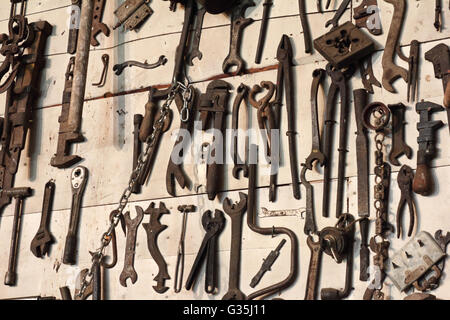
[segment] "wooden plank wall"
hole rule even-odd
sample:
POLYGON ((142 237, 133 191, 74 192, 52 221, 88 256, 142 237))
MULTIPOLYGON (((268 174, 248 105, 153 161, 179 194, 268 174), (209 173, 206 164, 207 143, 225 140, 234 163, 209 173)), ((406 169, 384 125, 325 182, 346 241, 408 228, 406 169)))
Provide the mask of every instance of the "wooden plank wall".
MULTIPOLYGON (((87 142, 76 144, 73 152, 85 158, 81 164, 89 169, 90 174, 82 209, 79 233, 79 253, 77 266, 62 265, 62 256, 69 219, 71 202, 70 169, 61 170, 50 166, 50 160, 56 150, 64 75, 69 56, 66 51, 71 0, 29 0, 27 15, 29 21, 47 20, 54 27, 46 51, 47 62, 42 77, 41 94, 36 104, 29 157, 22 157, 15 185, 33 187, 35 196, 26 199, 18 258, 18 283, 14 288, 0 284, 0 298, 16 298, 30 296, 60 296, 58 288, 67 284, 73 291, 78 271, 91 265, 89 251, 95 250, 107 225, 109 215, 127 184, 132 167, 133 129, 133 114, 143 112, 149 86, 170 84, 174 64, 174 53, 182 28, 184 10, 180 7, 175 13, 168 11, 168 1, 150 1, 154 13, 138 32, 112 31, 110 37, 99 36, 100 46, 91 49, 82 127, 87 142), (39 260, 30 252, 29 245, 38 228, 45 182, 56 179, 56 196, 50 229, 56 240, 48 257, 39 260), (127 68, 120 77, 113 74, 111 66, 126 60, 155 61, 161 54, 170 59, 165 66, 152 70, 127 68), (105 86, 99 89, 90 84, 99 80, 102 69, 101 56, 106 53, 111 57, 105 86)), ((174 272, 182 217, 176 207, 181 204, 196 204, 198 211, 189 215, 186 240, 185 280, 204 235, 200 214, 209 209, 222 209, 222 200, 226 195, 237 201, 239 191, 247 192, 247 179, 235 180, 231 176, 232 165, 226 165, 225 191, 214 201, 209 201, 204 193, 196 194, 194 190, 176 188, 178 197, 170 198, 165 189, 165 171, 173 144, 173 134, 178 128, 179 116, 175 114, 172 126, 164 136, 150 181, 139 195, 133 195, 127 208, 134 217, 135 206, 146 208, 152 202, 163 201, 172 214, 161 217, 161 222, 169 227, 159 236, 159 246, 167 262, 171 278, 166 284, 171 288, 161 296, 152 289, 158 269, 147 248, 146 234, 141 226, 138 231, 135 266, 139 281, 124 288, 118 283, 123 264, 126 237, 118 231, 119 260, 116 267, 108 272, 108 297, 113 299, 221 299, 227 290, 231 227, 229 219, 219 241, 220 287, 218 294, 208 295, 203 291, 204 275, 200 276, 193 291, 182 290, 178 295, 173 290, 174 272)), ((255 0, 256 6, 247 10, 247 15, 256 20, 244 32, 242 54, 251 73, 240 76, 224 78, 233 86, 230 102, 235 98, 235 89, 242 83, 252 86, 263 80, 276 81, 276 51, 282 34, 290 35, 294 48, 297 140, 299 165, 309 155, 311 142, 311 118, 309 100, 312 70, 326 66, 326 61, 316 52, 311 55, 305 54, 297 1, 274 1, 262 63, 257 65, 253 63, 263 8, 263 0, 255 0)), ((450 138, 446 127, 438 132, 438 157, 433 163, 437 191, 429 197, 416 196, 418 216, 418 231, 424 230, 433 234, 437 229, 450 230, 448 184, 450 179, 450 138)), ((228 55, 230 22, 228 16, 206 14, 201 42, 203 58, 187 71, 196 88, 204 92, 211 78, 222 74, 222 61, 228 55)), ((434 25, 434 0, 409 0, 401 41, 403 52, 408 53, 411 40, 416 39, 420 42, 422 55, 438 43, 450 44, 450 13, 444 5, 443 32, 436 32, 434 25)), ((282 133, 282 160, 278 181, 278 202, 268 203, 269 176, 260 173, 258 179, 259 193, 258 206, 270 209, 293 209, 305 207, 305 189, 301 187, 302 196, 299 201, 292 198, 287 139, 282 133)), ((254 291, 248 284, 267 255, 282 239, 258 235, 251 231, 244 221, 243 233, 241 285, 242 291, 248 294, 254 291)), ((286 226, 297 234, 299 242, 299 270, 296 282, 278 295, 285 299, 303 299, 310 256, 303 230, 303 220, 299 217, 260 218, 261 226, 286 226)), ((398 95, 376 87, 370 101, 381 101, 385 104, 403 102, 406 106, 406 142, 415 149, 412 160, 401 158, 401 163, 416 167, 417 135, 416 124, 418 118, 413 105, 406 102, 406 84, 400 80, 395 83, 398 95)), ((356 129, 352 101, 346 173, 345 203, 349 212, 357 216, 357 199, 355 133, 356 129)), ((321 228, 335 224, 334 211, 338 153, 334 152, 332 175, 331 218, 321 218, 322 172, 308 173, 314 187, 317 224, 321 228)), ((422 59, 420 63, 419 99, 442 103, 442 81, 435 79, 432 65, 422 59)), ((373 38, 378 46, 373 58, 375 76, 380 80, 382 75, 381 60, 393 9, 386 1, 378 0, 384 34, 373 38)), ((6 273, 14 205, 9 205, 0 219, 0 274, 6 273)), ((343 287, 345 263, 338 265, 326 255, 323 260, 321 287, 343 287)), ((331 18, 340 2, 334 1, 329 11, 317 13, 314 0, 307 0, 307 8, 313 39, 325 33, 324 22, 331 18)), ((257 288, 261 288, 285 278, 289 271, 289 245, 285 245, 272 270, 267 273, 257 288)), ((354 287, 350 299, 361 299, 368 283, 359 281, 359 253, 360 235, 357 231, 355 246, 354 287)), ((398 167, 394 167, 391 186, 389 220, 394 223, 400 192, 396 182, 398 167)), ((117 22, 113 13, 123 0, 107 0, 103 21, 111 27, 117 22)), ((185 168, 189 176, 198 184, 206 181, 200 165, 188 164, 185 168)), ((7 32, 9 1, 1 1, 0 6, 0 32, 7 32)), ((442 285, 433 293, 442 298, 450 298, 450 285, 445 274, 442 285)), ((403 295, 388 280, 384 290, 391 299, 403 299, 403 295)), ((402 247, 408 239, 397 239, 392 233, 390 253, 402 247)), ((358 72, 351 81, 352 89, 363 88, 358 72)), ((286 111, 282 111, 282 132, 287 129, 286 111)), ((353 19, 350 8, 340 21, 353 19)), ((433 116, 447 123, 444 112, 433 116)), ((372 174, 374 165, 372 142, 370 148, 372 174)), ((0 95, 0 106, 5 104, 5 95, 0 95)), ((227 127, 231 128, 231 113, 227 118, 227 127)), ((252 109, 253 124, 256 129, 255 113, 252 109)), ((267 165, 261 165, 259 171, 267 169, 267 165)), ((374 175, 370 187, 372 197, 374 175)), ((353 0, 352 8, 360 3, 353 0)), ((407 66, 402 60, 398 65, 407 66)))

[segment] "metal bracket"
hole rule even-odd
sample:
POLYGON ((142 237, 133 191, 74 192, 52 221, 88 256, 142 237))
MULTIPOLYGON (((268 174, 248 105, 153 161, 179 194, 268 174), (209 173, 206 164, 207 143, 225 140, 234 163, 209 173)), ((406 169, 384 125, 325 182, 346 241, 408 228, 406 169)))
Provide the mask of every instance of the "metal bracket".
POLYGON ((154 11, 148 6, 149 0, 126 0, 114 13, 120 21, 113 27, 113 31, 122 25, 124 25, 125 30, 134 30, 148 17, 153 14, 154 11))

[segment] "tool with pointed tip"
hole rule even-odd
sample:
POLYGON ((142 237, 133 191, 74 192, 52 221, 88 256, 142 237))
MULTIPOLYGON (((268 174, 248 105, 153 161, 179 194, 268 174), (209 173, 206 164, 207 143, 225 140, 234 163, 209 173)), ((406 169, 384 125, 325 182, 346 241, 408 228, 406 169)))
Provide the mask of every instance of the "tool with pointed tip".
POLYGON ((244 104, 244 106, 246 117, 246 130, 248 130, 248 109, 245 103, 249 90, 249 88, 245 84, 241 83, 237 90, 237 94, 235 100, 233 104, 232 115, 232 138, 230 150, 234 153, 232 154, 234 166, 232 172, 232 174, 235 179, 239 179, 239 173, 241 170, 244 177, 248 177, 248 136, 245 137, 244 158, 243 161, 239 155, 238 149, 238 145, 239 119, 239 111, 242 104, 244 104))
POLYGON ((394 63, 395 56, 398 51, 399 40, 404 18, 406 6, 405 0, 383 0, 395 6, 391 24, 387 38, 385 48, 382 59, 383 75, 382 80, 382 84, 385 89, 392 93, 396 92, 392 84, 397 79, 401 77, 406 83, 408 80, 408 70, 405 69, 399 66, 394 63))
POLYGON ((72 265, 76 263, 76 257, 78 240, 77 237, 79 224, 79 220, 81 209, 82 198, 85 191, 88 178, 88 169, 83 166, 78 166, 73 169, 71 173, 72 201, 70 216, 69 229, 67 234, 65 243, 63 259, 63 263, 72 265))
POLYGON ((412 40, 410 44, 410 52, 409 57, 406 57, 401 50, 402 49, 398 46, 396 51, 399 58, 408 63, 407 76, 407 102, 413 101, 412 102, 416 101, 417 87, 419 79, 418 79, 420 52, 420 43, 416 40, 412 40))
POLYGON ((305 163, 302 164, 303 167, 300 176, 301 181, 306 189, 306 212, 304 229, 304 233, 308 235, 317 231, 317 227, 315 221, 314 201, 313 194, 313 187, 310 182, 306 178, 306 170, 313 170, 313 163, 317 161, 322 166, 326 163, 326 158, 321 149, 318 116, 318 103, 317 101, 319 88, 323 83, 326 73, 325 69, 316 69, 313 73, 313 81, 311 87, 310 103, 311 107, 312 135, 312 147, 310 155, 306 158, 305 163))
POLYGON ((93 12, 92 30, 91 35, 91 39, 90 41, 91 45, 95 47, 100 45, 100 44, 96 38, 97 34, 103 33, 108 38, 110 34, 110 30, 106 24, 101 22, 102 20, 105 4, 105 0, 95 0, 95 4, 93 12))
POLYGON ((255 61, 256 65, 261 63, 262 54, 264 47, 265 40, 267 32, 267 28, 269 20, 269 16, 271 8, 273 5, 273 1, 271 0, 265 0, 263 4, 264 9, 262 18, 259 36, 255 61))
POLYGON ((193 66, 193 60, 198 57, 198 60, 201 60, 203 56, 203 53, 199 50, 202 31, 202 29, 205 13, 206 15, 206 9, 207 8, 203 7, 199 9, 197 9, 197 10, 195 26, 195 31, 193 35, 193 42, 191 51, 187 54, 186 61, 186 62, 189 66, 193 66))
POLYGON ((269 255, 264 259, 263 258, 263 263, 260 269, 257 273, 252 279, 250 285, 250 287, 254 288, 260 281, 264 275, 267 271, 271 271, 271 268, 277 259, 279 255, 282 248, 286 242, 286 241, 287 240, 283 239, 282 240, 276 248, 275 250, 271 251, 269 255))
POLYGON ((361 236, 360 255, 360 281, 367 281, 369 277, 368 269, 370 264, 368 243, 369 225, 369 221, 368 219, 370 215, 369 204, 369 166, 368 141, 367 132, 363 124, 363 120, 362 116, 363 110, 367 104, 368 95, 365 89, 358 89, 353 91, 355 111, 355 121, 357 126, 356 139, 357 186, 358 212, 358 217, 361 218, 359 223, 361 236))
POLYGON ((217 278, 217 238, 223 230, 225 222, 225 218, 223 212, 219 210, 215 210, 214 216, 212 216, 212 212, 209 210, 202 215, 202 226, 206 232, 203 239, 200 247, 192 266, 185 285, 185 289, 189 290, 193 287, 202 265, 203 261, 206 260, 205 277, 205 291, 208 293, 213 293, 218 289, 217 278))
POLYGON ((135 251, 137 234, 138 228, 144 216, 144 212, 142 208, 138 206, 135 206, 136 212, 136 217, 133 219, 131 219, 129 210, 124 215, 126 226, 127 233, 126 236, 126 244, 125 251, 124 266, 119 278, 120 284, 125 287, 127 287, 126 279, 130 279, 132 284, 136 282, 138 277, 137 273, 134 267, 135 251))
MULTIPOLYGON (((294 101, 294 93, 293 89, 295 85, 293 81, 293 75, 292 70, 293 62, 293 52, 290 38, 284 34, 279 44, 276 58, 280 64, 278 66, 277 93, 280 89, 280 99, 281 99, 281 92, 284 86, 286 101, 286 109, 288 124, 288 129, 286 133, 288 137, 290 165, 293 193, 294 199, 300 199, 300 191, 298 171, 297 162, 296 133, 295 125, 296 121, 294 101)), ((277 116, 277 123, 280 119, 280 114, 279 109, 281 105, 281 100, 278 100, 279 103, 275 112, 277 116)))
POLYGON ((147 234, 147 240, 148 248, 152 257, 158 266, 159 270, 158 273, 154 279, 157 283, 157 285, 152 287, 157 293, 162 294, 167 291, 170 287, 165 286, 165 281, 170 279, 167 268, 167 264, 157 244, 157 239, 160 233, 166 229, 168 225, 162 225, 159 220, 163 214, 170 214, 170 211, 168 210, 163 202, 160 202, 158 209, 153 206, 156 205, 152 202, 146 210, 145 213, 150 215, 149 223, 143 223, 143 226, 147 234))
POLYGON ((27 187, 21 188, 15 188, 3 190, 2 193, 4 193, 9 197, 15 199, 15 206, 13 224, 11 235, 11 241, 10 252, 8 262, 8 268, 5 277, 4 284, 10 286, 16 285, 17 275, 16 270, 18 247, 20 236, 21 223, 23 212, 23 204, 24 198, 31 196, 33 191, 32 189, 27 187))
POLYGON ((412 159, 412 149, 406 144, 405 139, 405 135, 404 131, 405 125, 405 116, 406 106, 401 103, 397 104, 391 105, 387 105, 391 111, 392 117, 392 145, 391 150, 389 154, 389 160, 392 165, 399 166, 401 165, 397 158, 405 154, 408 159, 412 159))
POLYGON ((444 106, 446 109, 449 129, 450 131, 450 49, 446 44, 442 43, 437 45, 430 50, 425 53, 425 59, 430 62, 433 63, 435 76, 438 79, 442 79, 444 94, 444 106))
POLYGON ((178 247, 176 265, 175 269, 174 290, 175 293, 179 293, 181 291, 182 287, 184 269, 185 247, 185 241, 187 222, 188 213, 194 212, 198 209, 193 205, 181 205, 177 207, 179 212, 183 213, 181 234, 178 247))
POLYGON ((401 192, 401 196, 397 211, 396 221, 397 229, 397 238, 400 238, 403 229, 401 221, 402 221, 403 208, 407 203, 409 210, 410 218, 410 222, 408 232, 408 237, 410 237, 414 228, 415 222, 415 205, 413 197, 412 189, 412 185, 414 177, 414 172, 409 166, 405 165, 400 169, 397 178, 398 185, 401 192))
POLYGON ((224 199, 223 206, 224 211, 231 219, 232 228, 231 231, 230 268, 229 266, 229 281, 228 290, 221 300, 245 300, 246 296, 240 289, 240 280, 241 254, 242 232, 242 222, 243 216, 247 209, 247 195, 241 192, 239 193, 240 201, 232 204, 231 200, 228 197, 224 199))
POLYGON ((44 257, 48 252, 51 244, 54 242, 54 238, 49 230, 50 217, 52 210, 53 202, 55 191, 55 185, 54 180, 49 180, 45 186, 40 225, 36 234, 31 243, 30 248, 31 252, 38 258, 44 257))
POLYGON ((419 136, 417 140, 419 145, 419 149, 417 155, 417 168, 413 183, 413 191, 418 194, 425 196, 430 195, 434 187, 433 177, 430 171, 430 163, 436 155, 436 139, 435 134, 437 130, 443 126, 443 122, 439 120, 435 121, 431 120, 432 113, 442 111, 445 109, 441 106, 431 102, 426 102, 424 101, 416 104, 416 112, 420 114, 420 121, 417 125, 417 129, 419 132, 419 136))
POLYGON ((236 68, 235 73, 240 75, 245 69, 245 62, 240 54, 243 34, 243 30, 254 21, 252 18, 245 18, 245 13, 248 8, 255 6, 254 0, 243 0, 240 5, 239 5, 232 11, 231 18, 230 50, 228 55, 224 60, 222 68, 224 73, 228 73, 233 66, 237 67, 236 68))

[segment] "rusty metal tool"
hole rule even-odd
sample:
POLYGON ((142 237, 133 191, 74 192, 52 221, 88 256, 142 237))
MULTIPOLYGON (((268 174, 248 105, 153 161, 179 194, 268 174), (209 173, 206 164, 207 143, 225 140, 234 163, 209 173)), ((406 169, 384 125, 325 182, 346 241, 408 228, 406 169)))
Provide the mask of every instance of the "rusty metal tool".
MULTIPOLYGON (((198 57, 198 60, 202 60, 203 54, 200 50, 200 43, 201 37, 204 18, 204 17, 206 13, 206 9, 204 5, 201 9, 197 9, 195 26, 195 30, 193 36, 193 40, 192 47, 190 51, 187 55, 186 58, 186 62, 189 66, 193 66, 193 60, 198 57)), ((198 8, 198 4, 197 7, 198 8)))
POLYGON ((416 101, 416 95, 417 91, 419 66, 420 52, 420 43, 416 40, 412 40, 410 47, 410 53, 408 58, 402 52, 400 47, 397 47, 397 53, 400 59, 408 63, 407 84, 408 84, 407 89, 407 102, 413 101, 412 102, 416 101))
POLYGON ((125 0, 114 13, 119 20, 113 28, 114 30, 123 25, 125 30, 133 30, 137 31, 140 26, 147 18, 153 14, 153 10, 149 7, 148 3, 151 2, 148 0, 125 0))
POLYGON ((442 32, 442 1, 440 0, 435 0, 435 17, 434 26, 438 32, 442 32))
POLYGON ((72 265, 76 263, 76 259, 78 240, 77 236, 82 199, 84 194, 88 178, 88 169, 83 166, 78 166, 73 169, 71 173, 72 205, 71 203, 70 219, 68 232, 66 237, 64 250, 63 257, 63 263, 72 265))
POLYGON ((224 0, 198 0, 199 2, 205 6, 208 13, 215 14, 219 14, 229 10, 235 6, 237 4, 238 0, 223 1, 224 0))
POLYGON ((373 71, 372 60, 372 56, 368 56, 366 60, 367 60, 367 68, 364 64, 364 59, 359 60, 360 73, 362 81, 363 84, 365 89, 368 93, 373 94, 374 92, 373 86, 375 86, 381 88, 382 86, 381 84, 376 78, 373 71))
POLYGON ((270 105, 270 101, 275 93, 275 86, 272 82, 268 81, 262 81, 259 85, 255 84, 249 93, 249 101, 251 106, 257 109, 257 119, 260 132, 263 136, 263 140, 266 144, 265 153, 267 157, 271 157, 271 145, 272 130, 276 129, 275 118, 273 112, 270 105), (264 90, 263 88, 267 90, 267 93, 260 99, 256 101, 256 95, 264 90))
POLYGON ((367 281, 369 277, 368 269, 370 264, 369 259, 369 251, 368 242, 370 209, 369 208, 369 166, 368 143, 367 131, 363 125, 363 120, 362 116, 363 110, 367 104, 368 99, 366 90, 362 89, 358 89, 353 91, 355 111, 355 121, 357 126, 356 139, 357 176, 357 184, 358 190, 357 194, 358 200, 358 217, 361 219, 359 223, 361 236, 360 255, 360 281, 367 281))
POLYGON ((289 273, 286 278, 276 283, 256 291, 248 295, 246 299, 250 300, 267 297, 288 288, 296 279, 298 271, 298 244, 296 234, 291 230, 284 227, 261 227, 256 224, 256 220, 257 212, 256 208, 257 172, 257 158, 257 146, 252 144, 250 147, 249 184, 248 192, 247 213, 247 225, 252 231, 260 234, 273 236, 283 234, 289 238, 290 244, 290 265, 289 273))
POLYGON ((396 218, 397 232, 397 238, 401 237, 403 228, 401 223, 404 205, 407 204, 409 209, 410 221, 408 232, 408 237, 410 237, 414 228, 415 222, 415 205, 413 197, 412 186, 413 181, 414 177, 414 173, 412 169, 407 165, 403 165, 400 170, 398 174, 397 179, 398 185, 401 192, 401 196, 398 207, 397 212, 396 218))
MULTIPOLYGON (((322 0, 316 0, 317 11, 320 13, 323 13, 322 4, 322 0)), ((330 6, 331 2, 331 0, 327 0, 326 5, 326 10, 328 10, 330 6)))
POLYGON ((247 208, 247 196, 245 193, 239 192, 240 201, 232 204, 231 200, 228 197, 224 199, 223 206, 224 211, 231 219, 232 228, 231 231, 230 266, 229 269, 229 283, 228 290, 221 300, 245 300, 246 296, 240 289, 240 269, 242 234, 242 220, 247 208))
MULTIPOLYGON (((425 53, 425 59, 430 62, 433 63, 435 76, 438 79, 442 79, 444 92, 444 107, 446 108, 447 114, 448 123, 450 124, 450 55, 450 51, 448 46, 443 43, 437 45, 430 50, 425 53)), ((450 131, 450 125, 449 126, 450 131)))
POLYGON ((230 42, 230 48, 228 56, 225 59, 222 66, 223 73, 229 73, 231 68, 234 66, 236 67, 235 74, 241 74, 245 69, 245 62, 241 56, 240 51, 242 42, 243 30, 254 21, 252 18, 245 18, 245 14, 246 10, 250 7, 255 6, 254 0, 243 0, 239 5, 234 8, 231 14, 230 42))
POLYGON ((322 255, 323 253, 321 240, 315 241, 312 235, 308 235, 307 240, 307 244, 311 252, 311 254, 308 271, 305 295, 304 300, 317 300, 317 291, 319 278, 319 274, 321 269, 322 255))
MULTIPOLYGON (((296 135, 297 133, 295 127, 296 120, 294 105, 294 93, 293 89, 295 86, 293 79, 292 69, 293 63, 293 52, 290 38, 286 35, 283 35, 277 51, 277 59, 279 63, 278 67, 277 90, 283 90, 283 86, 286 97, 286 108, 288 123, 288 129, 286 133, 288 137, 290 165, 293 193, 294 199, 300 199, 300 189, 297 163, 296 140, 296 135)), ((279 107, 282 101, 276 100, 280 103, 275 113, 277 116, 277 123, 280 119, 279 107)))
MULTIPOLYGON (((197 105, 197 111, 200 112, 200 116, 202 123, 202 130, 206 130, 211 119, 213 129, 223 133, 222 137, 225 137, 224 130, 226 114, 228 107, 229 91, 232 85, 222 80, 215 80, 209 83, 205 94, 200 95, 199 107, 197 105)), ((208 163, 207 170, 207 187, 206 185, 209 200, 213 200, 220 190, 221 183, 223 179, 223 155, 224 145, 223 141, 218 141, 214 139, 213 144, 210 149, 208 157, 211 161, 208 163)))
POLYGON ((349 296, 349 295, 353 289, 352 284, 353 262, 354 226, 356 222, 351 214, 342 214, 334 227, 329 227, 322 230, 320 234, 321 241, 324 245, 323 249, 326 254, 330 256, 339 264, 344 258, 346 261, 345 287, 341 290, 333 288, 321 288, 321 300, 341 300, 349 296))
POLYGON ((327 159, 321 150, 318 116, 318 110, 317 101, 319 88, 323 83, 326 73, 325 69, 317 69, 313 71, 313 81, 311 87, 310 103, 311 107, 312 135, 312 147, 310 155, 306 158, 305 163, 302 164, 303 167, 300 176, 301 181, 306 189, 306 212, 304 229, 304 233, 308 235, 317 231, 317 228, 315 220, 314 199, 313 194, 313 187, 310 182, 306 178, 306 170, 313 170, 313 164, 316 160, 322 167, 324 165, 327 159))
MULTIPOLYGON (((447 232, 445 236, 443 236, 443 234, 442 230, 437 230, 434 235, 434 240, 438 243, 442 250, 442 251, 446 253, 448 244, 450 243, 450 232, 447 232)), ((441 278, 436 278, 430 277, 427 281, 429 284, 431 289, 436 289, 439 285, 439 279, 441 278)), ((445 264, 445 260, 447 259, 443 258, 437 265, 437 266, 441 271, 441 275, 444 270, 445 264)))
MULTIPOLYGON (((134 171, 136 167, 138 162, 139 155, 141 154, 142 146, 141 142, 139 139, 139 133, 141 125, 142 125, 143 117, 141 114, 135 114, 133 118, 134 129, 133 134, 133 169, 134 171)), ((133 193, 138 194, 141 192, 141 185, 138 183, 136 183, 133 188, 132 191, 133 193)))
MULTIPOLYGON (((313 48, 310 27, 308 21, 306 7, 306 0, 298 0, 300 16, 301 23, 303 32, 305 51, 305 53, 312 53, 313 48)), ((321 12, 321 10, 318 11, 321 12)))
POLYGON ((23 202, 25 198, 31 196, 33 191, 32 189, 27 187, 17 188, 8 189, 1 191, 7 196, 15 199, 15 206, 13 224, 11 236, 11 241, 10 252, 8 262, 8 268, 5 277, 4 284, 10 286, 15 286, 17 278, 16 268, 17 262, 18 247, 20 236, 20 229, 23 212, 23 202))
POLYGON ((412 149, 406 144, 405 139, 404 129, 405 125, 405 116, 406 106, 401 103, 397 104, 391 105, 387 105, 391 111, 392 117, 392 145, 391 150, 389 154, 389 160, 392 165, 397 166, 401 165, 397 158, 405 154, 408 159, 412 159, 412 149))
POLYGON ((91 39, 90 41, 91 45, 95 47, 100 45, 100 44, 96 38, 98 34, 103 33, 108 38, 110 34, 110 30, 106 24, 101 22, 102 20, 105 4, 105 0, 95 0, 95 6, 93 11, 92 30, 91 35, 91 39))
MULTIPOLYGON (((52 32, 52 27, 48 22, 44 21, 29 23, 24 15, 26 2, 22 1, 21 14, 15 14, 14 9, 18 3, 12 3, 10 18, 8 22, 9 35, 0 34, 1 43, 0 58, 3 62, 0 66, 0 94, 6 91, 5 108, 3 112, 3 116, 0 120, 3 124, 1 132, 0 147, 0 190, 6 190, 14 188, 14 179, 19 168, 21 152, 25 147, 28 133, 33 123, 34 110, 37 106, 38 97, 40 93, 41 73, 45 65, 44 55, 48 38, 52 32)), ((4 193, 0 193, 0 216, 6 206, 11 203, 11 198, 4 193)))
POLYGON ((441 106, 430 102, 423 101, 416 104, 416 112, 420 114, 420 121, 417 125, 417 129, 419 132, 419 136, 417 140, 419 145, 419 149, 417 155, 417 168, 413 183, 413 191, 418 194, 425 196, 430 195, 433 190, 434 186, 433 178, 430 171, 430 163, 436 155, 435 136, 436 131, 443 126, 443 122, 439 120, 435 122, 431 120, 432 113, 442 111, 445 109, 441 106))
POLYGON ((198 91, 189 86, 184 96, 184 100, 183 104, 178 98, 175 102, 180 116, 180 125, 177 137, 169 161, 166 173, 166 187, 167 191, 170 195, 175 196, 175 182, 176 180, 182 189, 190 186, 191 182, 189 178, 183 169, 183 161, 191 142, 190 136, 192 133, 195 115, 195 106, 198 94, 198 91))
POLYGON ((40 225, 37 232, 35 236, 31 242, 30 249, 31 251, 36 257, 41 258, 48 254, 50 246, 55 240, 50 232, 49 227, 55 191, 55 184, 53 179, 46 183, 44 191, 44 195, 42 209, 40 225))
POLYGON ((60 125, 59 130, 56 154, 51 158, 51 165, 58 168, 67 168, 79 162, 82 158, 78 156, 70 154, 70 147, 72 143, 85 141, 81 131, 82 116, 87 76, 87 72, 89 61, 89 53, 94 5, 94 0, 83 0, 82 3, 80 27, 77 44, 77 52, 75 58, 75 64, 73 72, 72 87, 70 98, 70 102, 68 108, 62 108, 61 116, 58 121, 60 125))
POLYGON ((193 205, 180 205, 177 210, 183 214, 182 223, 181 233, 178 248, 177 254, 177 258, 175 270, 174 289, 174 293, 179 293, 182 288, 184 268, 185 246, 185 241, 187 222, 188 213, 194 212, 198 209, 193 205))
POLYGON ((218 289, 217 278, 217 238, 223 230, 225 222, 225 218, 223 212, 219 210, 215 210, 214 216, 212 216, 212 212, 208 210, 202 216, 202 226, 206 232, 186 282, 185 287, 189 291, 193 286, 199 273, 201 266, 204 260, 207 260, 205 271, 206 274, 205 279, 205 291, 208 293, 213 293, 218 289))
POLYGON ((81 1, 83 0, 71 0, 72 3, 71 8, 70 24, 69 31, 68 45, 67 49, 67 53, 73 54, 76 52, 76 48, 77 44, 79 28, 80 21, 81 5, 81 1))
POLYGON ((96 86, 100 88, 104 86, 106 81, 108 67, 109 65, 109 55, 107 54, 103 54, 101 58, 103 64, 103 68, 100 80, 96 83, 92 83, 93 86, 96 86))
POLYGON ((157 293, 161 294, 167 291, 169 288, 165 286, 165 281, 170 279, 167 268, 167 264, 165 261, 163 256, 158 247, 157 242, 157 238, 159 234, 167 228, 167 225, 162 225, 159 220, 163 214, 170 214, 170 211, 168 210, 163 202, 160 202, 158 209, 153 206, 156 205, 152 202, 149 206, 144 213, 150 215, 149 223, 143 223, 143 226, 147 234, 147 240, 148 248, 152 257, 157 264, 159 269, 158 273, 154 279, 157 283, 157 285, 152 287, 157 293))
POLYGON ((378 35, 382 34, 381 19, 379 13, 380 11, 377 0, 363 0, 360 5, 353 9, 353 17, 355 20, 355 25, 359 28, 367 28, 370 33, 374 35, 378 35))
POLYGON ((385 48, 382 59, 383 75, 382 80, 382 84, 385 89, 392 93, 396 93, 396 91, 392 84, 398 78, 402 77, 406 83, 408 80, 408 70, 405 69, 399 66, 394 63, 395 56, 398 51, 398 45, 405 14, 406 4, 406 0, 383 0, 394 6, 394 12, 391 24, 387 38, 385 48))
POLYGON ((144 212, 142 208, 138 206, 135 206, 136 212, 136 217, 133 219, 131 219, 129 210, 124 215, 126 226, 126 244, 125 251, 124 266, 119 278, 119 281, 122 286, 127 287, 126 279, 130 279, 132 284, 136 283, 138 276, 135 270, 134 265, 135 252, 137 233, 138 228, 144 216, 144 212))
POLYGON ((348 113, 348 104, 349 104, 347 79, 351 77, 355 69, 351 67, 343 72, 334 68, 330 62, 327 66, 327 74, 331 77, 332 83, 329 90, 326 104, 324 138, 323 152, 327 161, 324 171, 323 208, 322 213, 324 217, 328 217, 329 208, 331 164, 332 154, 332 127, 334 123, 334 115, 335 103, 338 91, 340 96, 340 109, 339 132, 339 146, 338 185, 336 203, 336 217, 339 217, 342 212, 345 180, 345 165, 347 150, 348 113))
MULTIPOLYGON (((234 166, 232 172, 232 174, 235 179, 239 179, 239 172, 242 171, 244 177, 248 177, 248 136, 246 136, 245 141, 245 151, 244 160, 239 156, 238 149, 238 143, 239 121, 239 112, 241 104, 245 103, 249 90, 249 88, 245 84, 241 83, 237 90, 237 94, 233 104, 232 115, 232 138, 230 150, 234 153, 232 154, 234 166)), ((248 109, 246 105, 244 105, 245 111, 247 118, 247 130, 248 128, 248 109)))
POLYGON ((113 70, 117 76, 121 74, 126 67, 130 67, 134 66, 145 69, 154 69, 158 67, 166 64, 168 60, 167 59, 164 55, 161 55, 155 63, 150 64, 145 61, 144 63, 132 60, 126 61, 122 63, 114 65, 113 70))
POLYGON ((336 29, 339 25, 339 21, 343 14, 347 8, 351 1, 352 0, 343 0, 341 4, 335 14, 332 19, 328 20, 325 25, 325 28, 328 28, 331 24, 332 26, 332 30, 336 29))
POLYGON ((268 25, 270 12, 271 8, 273 5, 273 1, 271 0, 265 0, 263 4, 263 8, 264 7, 260 30, 258 41, 256 54, 255 58, 255 62, 256 64, 260 64, 261 62, 265 41, 267 33, 267 29, 268 25))
POLYGON ((276 248, 270 252, 268 256, 264 259, 263 258, 263 263, 256 275, 252 278, 250 285, 251 288, 254 288, 260 281, 266 272, 271 270, 271 268, 277 259, 279 255, 282 248, 286 242, 286 241, 287 240, 283 239, 282 240, 276 248))

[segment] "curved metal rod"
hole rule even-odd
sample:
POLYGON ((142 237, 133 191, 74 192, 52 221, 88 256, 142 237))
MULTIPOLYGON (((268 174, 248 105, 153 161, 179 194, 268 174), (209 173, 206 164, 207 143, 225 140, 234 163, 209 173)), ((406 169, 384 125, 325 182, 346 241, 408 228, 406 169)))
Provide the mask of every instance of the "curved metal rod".
MULTIPOLYGON (((256 187, 257 171, 256 164, 251 162, 249 166, 249 179, 248 202, 247 223, 249 228, 255 232, 264 235, 271 235, 284 234, 288 236, 290 240, 291 256, 290 269, 290 273, 284 280, 257 291, 247 296, 248 300, 252 300, 258 298, 262 299, 286 288, 292 284, 295 280, 298 272, 298 242, 295 233, 290 229, 282 227, 275 227, 263 228, 256 225, 256 187)), ((256 146, 252 145, 250 148, 251 152, 255 152, 256 146)))

